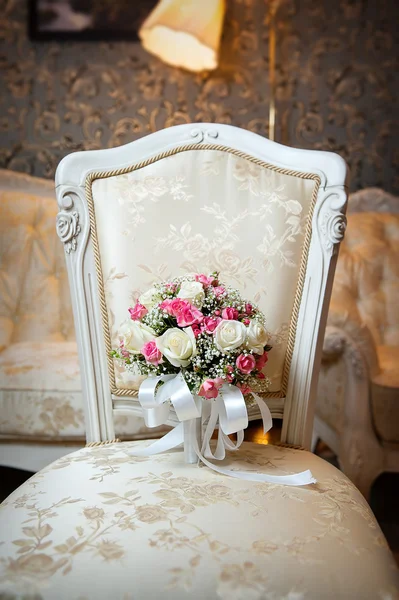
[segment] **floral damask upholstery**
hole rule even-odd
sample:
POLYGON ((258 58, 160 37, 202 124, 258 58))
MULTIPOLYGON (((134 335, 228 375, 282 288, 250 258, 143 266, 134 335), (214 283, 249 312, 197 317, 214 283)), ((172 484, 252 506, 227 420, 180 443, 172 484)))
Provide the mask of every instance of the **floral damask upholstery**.
POLYGON ((281 474, 310 468, 319 482, 305 488, 244 481, 217 474, 206 468, 183 464, 183 452, 175 451, 148 458, 133 457, 129 453, 138 442, 83 449, 60 459, 33 477, 10 496, 0 508, 0 597, 9 599, 28 598, 39 600, 162 599, 178 600, 188 598, 234 600, 350 600, 398 599, 398 574, 392 555, 369 507, 360 493, 343 474, 324 461, 306 451, 246 443, 225 461, 230 468, 281 474))
POLYGON ((359 192, 350 197, 347 232, 340 250, 329 313, 316 410, 316 431, 336 452, 345 471, 366 495, 374 478, 385 469, 399 471, 399 226, 398 199, 379 190, 370 189, 359 192), (396 457, 387 461, 382 449, 385 445, 396 452, 396 457))
MULTIPOLYGON (((280 390, 294 300, 307 224, 312 208, 312 199, 316 184, 313 178, 302 178, 256 164, 245 157, 214 149, 185 151, 159 160, 131 172, 97 179, 93 182, 92 193, 110 333, 113 344, 117 344, 118 329, 127 316, 127 308, 139 295, 158 281, 191 272, 220 272, 224 281, 244 291, 246 297, 253 299, 266 314, 273 349, 268 364, 267 373, 272 382, 270 391, 276 392, 280 390)), ((116 370, 117 387, 138 387, 133 378, 127 384, 116 370)))
MULTIPOLYGON (((0 440, 74 440, 78 443, 84 444, 85 432, 80 376, 68 281, 63 250, 55 231, 55 220, 58 209, 55 199, 54 183, 7 171, 0 171, 0 200, 1 208, 0 231, 0 440)), ((142 418, 120 411, 115 420, 118 435, 131 438, 149 436, 142 418)))

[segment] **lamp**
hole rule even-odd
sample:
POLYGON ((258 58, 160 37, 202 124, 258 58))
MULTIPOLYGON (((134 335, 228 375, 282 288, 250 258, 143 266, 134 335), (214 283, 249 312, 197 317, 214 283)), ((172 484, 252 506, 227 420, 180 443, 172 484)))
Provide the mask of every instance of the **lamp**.
POLYGON ((218 64, 218 52, 225 10, 225 0, 160 0, 157 5, 144 22, 139 31, 139 35, 146 50, 157 56, 163 61, 175 67, 181 67, 191 71, 198 71, 215 69, 218 64))

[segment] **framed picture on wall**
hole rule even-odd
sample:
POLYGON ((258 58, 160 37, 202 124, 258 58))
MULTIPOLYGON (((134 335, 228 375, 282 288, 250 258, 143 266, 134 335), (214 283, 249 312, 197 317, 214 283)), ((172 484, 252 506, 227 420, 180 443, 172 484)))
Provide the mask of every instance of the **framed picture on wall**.
POLYGON ((141 24, 157 3, 157 0, 30 0, 30 37, 35 40, 73 40, 77 41, 92 40, 134 41, 138 39, 138 31, 141 24))

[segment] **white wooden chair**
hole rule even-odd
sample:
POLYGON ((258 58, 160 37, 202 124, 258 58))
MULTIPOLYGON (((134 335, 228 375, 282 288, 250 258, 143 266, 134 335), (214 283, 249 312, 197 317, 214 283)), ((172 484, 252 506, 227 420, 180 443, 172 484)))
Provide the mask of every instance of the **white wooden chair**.
POLYGON ((35 594, 43 599, 100 598, 164 598, 281 599, 394 598, 397 583, 395 565, 384 538, 364 498, 341 472, 304 449, 247 443, 224 461, 230 468, 284 475, 310 468, 318 483, 303 488, 244 481, 184 463, 182 452, 174 451, 151 457, 135 457, 129 453, 142 442, 114 443, 113 417, 121 407, 139 411, 136 392, 140 381, 129 378, 107 356, 133 297, 156 280, 192 271, 220 271, 221 279, 236 284, 247 298, 255 300, 268 316, 273 347, 266 371, 273 381, 269 391, 259 390, 270 406, 273 416, 283 419, 283 443, 309 447, 312 428, 313 405, 322 341, 338 246, 345 230, 345 164, 336 154, 288 149, 248 132, 226 125, 197 124, 170 128, 118 149, 73 154, 62 161, 57 172, 58 232, 66 250, 82 374, 89 447, 57 460, 13 493, 1 507, 0 595, 35 594))
POLYGON ((373 482, 383 471, 399 473, 399 267, 399 198, 376 188, 367 188, 350 195, 348 206, 348 231, 340 253, 329 312, 319 380, 315 415, 313 445, 321 438, 335 452, 342 470, 368 500, 373 482))

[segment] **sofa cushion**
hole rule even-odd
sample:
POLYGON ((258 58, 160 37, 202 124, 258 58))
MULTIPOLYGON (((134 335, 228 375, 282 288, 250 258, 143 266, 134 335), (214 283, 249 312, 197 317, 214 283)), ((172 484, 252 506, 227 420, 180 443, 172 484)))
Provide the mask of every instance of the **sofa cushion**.
POLYGON ((9 345, 0 355, 0 380, 2 389, 33 390, 48 391, 52 390, 65 391, 81 391, 81 385, 76 342, 47 343, 41 342, 22 342, 9 345))
POLYGON ((395 346, 379 346, 377 349, 380 368, 380 373, 372 378, 372 389, 371 393, 373 418, 375 427, 379 436, 384 442, 399 443, 399 347, 395 346))
MULTIPOLYGON (((76 342, 31 343, 26 342, 13 344, 0 353, 0 437, 14 438, 45 439, 57 440, 78 439, 84 442, 85 435, 83 401, 81 390, 80 374, 76 342)), ((115 418, 116 436, 129 439, 148 437, 149 434, 142 418, 126 411, 120 411, 115 418)), ((166 428, 157 428, 149 432, 154 435, 158 435, 166 428)))
MULTIPOLYGON (((58 209, 55 197, 54 182, 0 169, 0 198, 1 208, 0 231, 0 439, 10 438, 22 441, 29 439, 52 441, 70 439, 84 441, 85 435, 83 402, 70 296, 63 246, 56 235, 55 220, 58 209)), ((142 418, 125 411, 119 411, 115 416, 116 435, 128 439, 160 434, 165 428, 148 431, 142 418)))
POLYGON ((70 341, 74 339, 74 331, 69 289, 63 248, 56 234, 55 219, 58 211, 53 184, 18 174, 6 175, 0 170, 0 199, 2 215, 0 222, 0 350, 12 343, 31 341, 70 341))
POLYGON ((332 301, 346 293, 355 300, 361 320, 370 330, 376 345, 399 346, 399 321, 397 308, 399 293, 399 265, 398 254, 399 232, 399 214, 371 213, 356 213, 348 215, 348 226, 344 241, 341 246, 340 253, 335 276, 332 301))

